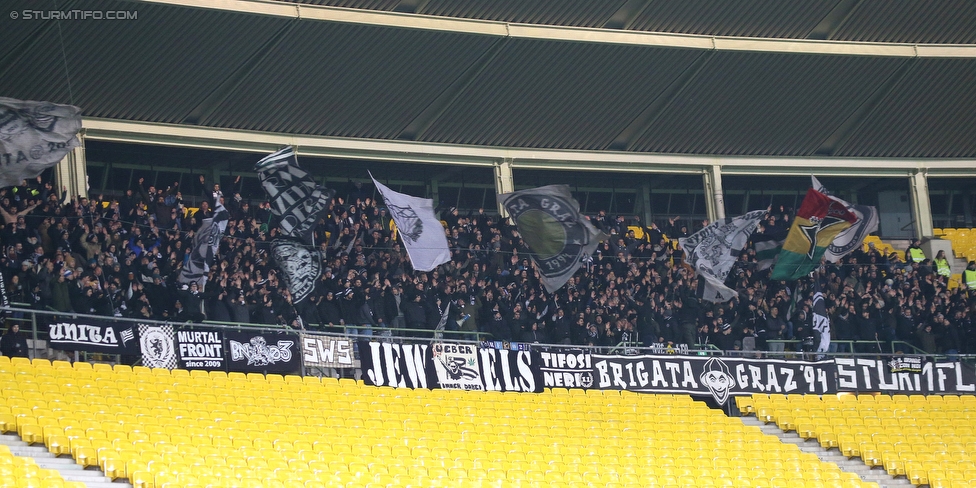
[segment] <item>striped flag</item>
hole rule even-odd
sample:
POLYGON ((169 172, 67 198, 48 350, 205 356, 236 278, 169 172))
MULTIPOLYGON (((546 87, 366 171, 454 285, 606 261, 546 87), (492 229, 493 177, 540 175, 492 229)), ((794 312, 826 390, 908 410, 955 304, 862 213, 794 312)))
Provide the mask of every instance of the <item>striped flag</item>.
POLYGON ((271 202, 271 213, 279 219, 278 227, 284 236, 306 241, 310 236, 319 218, 329 207, 335 192, 320 185, 305 171, 298 166, 297 157, 292 147, 287 147, 262 159, 254 167, 271 202))
POLYGON ((830 322, 826 307, 825 298, 821 288, 819 273, 814 273, 813 280, 812 324, 814 329, 820 332, 821 338, 817 348, 817 352, 827 352, 831 340, 830 333, 830 322))
POLYGON ((818 266, 827 248, 837 235, 851 226, 858 219, 844 205, 811 188, 808 192, 791 227, 772 273, 772 280, 795 280, 806 275, 818 266))
POLYGON ((839 233, 830 244, 825 252, 824 256, 827 261, 835 263, 844 256, 861 247, 865 238, 872 233, 878 230, 879 218, 877 210, 875 206, 854 205, 828 193, 826 189, 815 176, 811 175, 812 187, 819 192, 826 194, 831 199, 843 205, 858 218, 848 229, 839 233))

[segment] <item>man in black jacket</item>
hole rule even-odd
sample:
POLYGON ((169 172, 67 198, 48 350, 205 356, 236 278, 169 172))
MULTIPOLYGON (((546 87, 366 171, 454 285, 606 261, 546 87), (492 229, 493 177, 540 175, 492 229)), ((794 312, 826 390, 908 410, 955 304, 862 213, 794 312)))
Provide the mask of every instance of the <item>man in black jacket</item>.
POLYGON ((15 323, 10 325, 7 332, 0 339, 0 353, 5 356, 12 357, 29 357, 28 352, 28 345, 25 337, 19 332, 19 324, 15 323))

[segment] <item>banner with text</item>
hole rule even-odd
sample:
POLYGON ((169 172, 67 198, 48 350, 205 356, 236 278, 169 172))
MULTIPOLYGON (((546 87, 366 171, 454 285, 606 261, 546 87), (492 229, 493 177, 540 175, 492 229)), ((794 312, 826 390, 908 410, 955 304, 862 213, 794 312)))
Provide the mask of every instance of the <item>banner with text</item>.
POLYGON ((543 383, 546 388, 578 388, 589 389, 594 387, 592 356, 589 350, 576 348, 551 346, 535 347, 534 351, 538 357, 537 362, 543 379, 543 383))
POLYGON ((836 391, 835 368, 832 361, 793 361, 768 359, 764 360, 722 357, 642 356, 615 356, 593 355, 595 387, 599 389, 657 393, 682 393, 713 396, 719 405, 724 405, 730 396, 756 393, 807 394, 824 394, 836 391))
POLYGON ((226 365, 226 357, 222 331, 218 329, 191 327, 182 327, 176 333, 176 349, 180 368, 193 370, 195 369, 211 371, 224 370, 226 365))
POLYGON ((354 367, 353 341, 347 337, 322 335, 302 334, 301 339, 302 343, 302 358, 306 367, 337 368, 349 368, 354 367))
POLYGON ((299 348, 299 337, 298 333, 263 331, 234 331, 228 330, 224 332, 227 341, 227 350, 228 367, 229 371, 252 372, 295 373, 299 371, 301 364, 301 356, 299 348))
POLYGON ((838 358, 834 360, 836 364, 838 391, 874 391, 893 394, 976 394, 976 375, 972 367, 959 362, 938 362, 926 361, 916 356, 905 356, 886 359, 850 358, 838 358))
POLYGON ((82 319, 82 321, 65 321, 49 324, 49 344, 51 348, 63 350, 113 354, 139 355, 142 350, 138 338, 138 326, 133 323, 118 323, 106 322, 90 319, 82 319))
POLYGON ((469 344, 438 343, 433 345, 427 344, 401 344, 361 341, 359 347, 363 380, 369 385, 407 388, 440 388, 495 391, 539 392, 543 390, 542 376, 532 352, 477 347, 469 344))

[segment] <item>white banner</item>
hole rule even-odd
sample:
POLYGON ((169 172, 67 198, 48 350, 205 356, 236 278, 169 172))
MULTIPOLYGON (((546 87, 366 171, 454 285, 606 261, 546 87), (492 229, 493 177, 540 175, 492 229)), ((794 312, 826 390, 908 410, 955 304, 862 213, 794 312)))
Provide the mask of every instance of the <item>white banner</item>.
POLYGON ((432 347, 433 363, 440 388, 482 391, 484 388, 482 384, 478 366, 477 346, 468 344, 446 343, 435 343, 432 347))

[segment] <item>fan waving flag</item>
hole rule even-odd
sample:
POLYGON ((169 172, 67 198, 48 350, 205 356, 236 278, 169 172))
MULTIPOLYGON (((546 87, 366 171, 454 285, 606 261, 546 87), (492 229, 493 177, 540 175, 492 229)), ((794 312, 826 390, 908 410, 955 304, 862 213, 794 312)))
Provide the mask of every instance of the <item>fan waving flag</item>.
POLYGON ((856 222, 857 217, 842 204, 811 188, 808 192, 791 227, 772 273, 772 280, 795 280, 808 274, 818 266, 830 244, 839 233, 847 229, 856 222))
POLYGON ((842 204, 857 217, 856 222, 847 229, 839 233, 829 245, 824 256, 828 262, 836 263, 844 256, 861 247, 865 238, 873 232, 877 231, 879 224, 879 216, 875 206, 853 205, 837 197, 828 194, 826 189, 815 176, 811 176, 813 189, 825 194, 833 200, 842 204))
POLYGON ((678 243, 688 255, 687 261, 703 279, 700 283, 698 297, 712 302, 727 302, 736 296, 736 291, 724 285, 725 281, 743 249, 749 241, 749 237, 756 229, 767 210, 757 210, 737 217, 729 217, 713 222, 701 230, 689 236, 678 239, 678 243))
POLYGON ((196 283, 203 289, 207 281, 210 265, 214 263, 220 240, 227 227, 230 214, 219 202, 215 208, 214 216, 203 220, 200 227, 193 236, 192 248, 178 278, 179 282, 187 284, 196 283))
POLYGON ((335 192, 320 185, 305 171, 298 166, 297 157, 292 147, 287 147, 260 160, 255 167, 263 187, 270 198, 272 214, 280 219, 278 226, 283 235, 307 242, 319 218, 329 207, 335 192))
POLYGON ((414 269, 420 271, 430 271, 452 258, 443 227, 433 211, 433 200, 416 197, 397 192, 380 183, 370 174, 373 181, 381 195, 396 225, 414 269))
POLYGON ((507 211, 529 249, 546 289, 551 293, 562 287, 582 265, 583 259, 593 253, 601 240, 608 238, 579 213, 579 203, 573 198, 567 185, 551 185, 538 188, 497 195, 497 200, 507 211))
POLYGON ((0 188, 18 185, 23 180, 35 177, 46 169, 55 165, 61 160, 74 148, 81 145, 76 136, 82 126, 81 110, 74 106, 35 101, 24 101, 0 96, 0 188))
POLYGON ((292 147, 287 147, 262 159, 254 167, 271 202, 271 213, 279 219, 277 226, 284 238, 274 240, 270 248, 295 305, 297 305, 310 295, 321 273, 321 255, 315 247, 308 246, 319 219, 329 208, 335 192, 320 185, 305 171, 298 166, 297 157, 292 147))
POLYGON ((735 290, 725 286, 724 282, 739 256, 767 210, 757 210, 738 217, 722 219, 712 223, 689 237, 679 239, 679 245, 687 254, 687 261, 703 279, 700 283, 699 294, 700 298, 713 302, 725 302, 736 296, 735 290))
POLYGON ((816 272, 813 278, 812 327, 821 334, 821 338, 816 351, 820 353, 827 352, 830 342, 830 322, 825 301, 825 298, 820 285, 820 278, 816 272))

